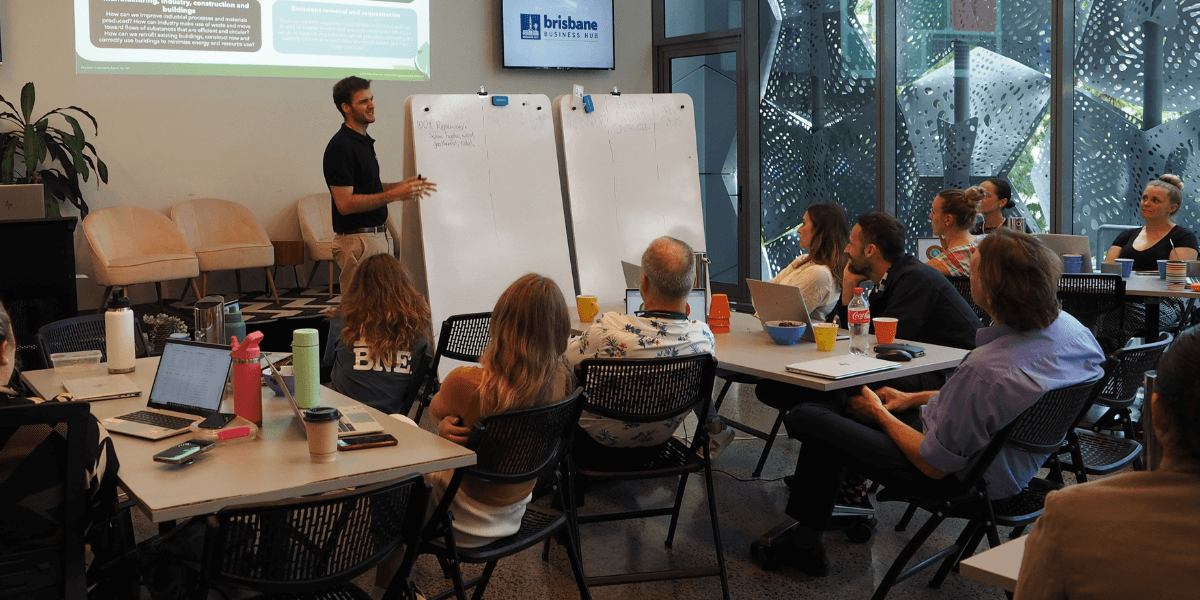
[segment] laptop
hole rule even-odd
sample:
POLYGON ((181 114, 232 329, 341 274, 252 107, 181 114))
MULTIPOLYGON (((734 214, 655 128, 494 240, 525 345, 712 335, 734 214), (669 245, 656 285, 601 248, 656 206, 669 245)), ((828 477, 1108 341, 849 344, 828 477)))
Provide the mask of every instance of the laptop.
POLYGON ((927 263, 932 259, 939 255, 944 251, 941 247, 941 242, 940 238, 934 237, 921 237, 917 239, 917 258, 923 263, 927 263))
MULTIPOLYGON (((686 313, 689 319, 695 320, 707 323, 706 291, 702 289, 692 289, 688 294, 686 313)), ((632 315, 645 310, 644 304, 640 289, 626 289, 626 314, 632 315)))
POLYGON ((1058 234, 1034 234, 1044 245, 1060 256, 1067 254, 1080 254, 1083 258, 1081 268, 1081 273, 1093 273, 1092 257, 1090 253, 1090 240, 1089 236, 1058 234))
POLYGON ((0 221, 35 219, 42 219, 46 218, 45 203, 42 184, 23 184, 19 185, 0 185, 0 221))
MULTIPOLYGON (((807 326, 800 339, 811 342, 815 341, 810 314, 800 289, 794 286, 751 279, 746 279, 751 295, 752 302, 760 322, 765 323, 771 321, 801 321, 807 326)), ((849 339, 848 333, 842 334, 839 330, 838 340, 849 339)))
POLYGON ((146 409, 104 420, 103 424, 108 431, 153 440, 158 440, 189 432, 191 424, 219 411, 232 363, 229 346, 183 340, 169 339, 165 345, 150 393, 146 409))
POLYGON ((86 402, 140 396, 143 392, 133 379, 123 374, 119 374, 67 380, 62 384, 74 401, 82 401, 86 402))
POLYGON ((898 363, 861 355, 845 354, 820 359, 790 364, 785 366, 786 371, 800 374, 836 380, 898 368, 898 363))
POLYGON ((640 265, 635 264, 625 261, 621 261, 624 278, 628 289, 635 289, 640 287, 641 277, 641 269, 640 265))
MULTIPOLYGON (((370 413, 365 406, 358 404, 337 407, 342 416, 339 421, 338 438, 344 438, 381 432, 386 429, 370 413)), ((303 420, 303 410, 296 403, 293 395, 283 381, 280 373, 274 362, 267 362, 268 366, 271 371, 271 376, 282 390, 296 417, 295 422, 304 436, 308 435, 303 420)))

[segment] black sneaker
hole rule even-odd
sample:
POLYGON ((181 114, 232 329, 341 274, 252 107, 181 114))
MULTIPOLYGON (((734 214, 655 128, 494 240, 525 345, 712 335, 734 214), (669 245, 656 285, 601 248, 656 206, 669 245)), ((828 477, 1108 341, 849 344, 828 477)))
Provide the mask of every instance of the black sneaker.
POLYGON ((824 544, 820 543, 814 546, 804 549, 796 548, 793 544, 789 544, 784 556, 783 563, 791 566, 812 577, 824 577, 829 575, 829 562, 824 544))

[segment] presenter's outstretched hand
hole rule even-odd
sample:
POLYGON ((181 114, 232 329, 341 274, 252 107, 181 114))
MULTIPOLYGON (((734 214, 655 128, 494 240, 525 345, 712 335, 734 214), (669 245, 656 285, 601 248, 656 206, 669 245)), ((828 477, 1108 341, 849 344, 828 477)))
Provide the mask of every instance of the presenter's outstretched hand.
POLYGON ((403 201, 410 201, 417 200, 423 197, 430 196, 437 191, 437 185, 427 179, 417 176, 405 180, 396 185, 394 189, 395 199, 403 201))

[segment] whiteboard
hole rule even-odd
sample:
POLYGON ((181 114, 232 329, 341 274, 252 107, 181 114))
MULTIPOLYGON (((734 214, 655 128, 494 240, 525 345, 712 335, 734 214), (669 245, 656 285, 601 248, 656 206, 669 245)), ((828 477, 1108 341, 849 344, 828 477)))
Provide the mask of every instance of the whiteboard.
POLYGON ((569 308, 574 306, 572 276, 550 104, 546 95, 508 95, 508 106, 493 106, 491 96, 467 95, 412 95, 406 101, 405 112, 409 127, 406 135, 405 178, 419 174, 438 184, 438 191, 430 197, 403 205, 401 257, 418 287, 429 299, 435 333, 446 317, 458 314, 491 311, 502 292, 521 275, 533 272, 553 278, 563 290, 569 308))
POLYGON ((666 235, 683 240, 699 253, 706 250, 698 166, 695 118, 692 98, 686 94, 628 94, 619 96, 592 94, 594 112, 586 113, 578 99, 564 95, 555 99, 555 124, 568 203, 580 293, 596 295, 602 306, 624 301, 626 287, 621 260, 640 265, 642 253, 651 240, 666 235))

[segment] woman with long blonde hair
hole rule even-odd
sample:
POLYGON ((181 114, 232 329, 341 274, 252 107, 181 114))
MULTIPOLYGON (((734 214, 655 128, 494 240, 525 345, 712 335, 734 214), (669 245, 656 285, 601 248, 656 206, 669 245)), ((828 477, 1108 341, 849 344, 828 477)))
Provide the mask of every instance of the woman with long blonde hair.
MULTIPOLYGON (((439 433, 448 440, 464 444, 472 426, 482 417, 508 411, 548 404, 566 397, 575 386, 574 377, 563 356, 570 333, 570 317, 561 289, 551 278, 528 273, 510 285, 497 302, 490 319, 490 342, 480 359, 480 366, 456 368, 448 374, 430 405, 430 414, 438 423, 439 433)), ((495 484, 474 480, 467 475, 456 495, 453 506, 456 543, 462 547, 478 547, 519 531, 526 504, 530 501, 535 481, 516 484, 495 484)), ((452 470, 429 475, 435 498, 440 498, 451 478, 452 470)))
POLYGON ((851 229, 847 213, 841 205, 831 202, 809 205, 797 230, 799 247, 808 252, 799 256, 773 278, 770 282, 799 287, 810 313, 810 319, 823 322, 840 300, 841 278, 848 258, 845 252, 851 229))
POLYGON ((406 413, 410 407, 401 405, 408 386, 415 384, 412 380, 412 368, 429 345, 425 337, 430 328, 430 309, 424 297, 414 288, 406 271, 396 258, 386 253, 369 257, 356 268, 351 284, 330 324, 329 346, 325 354, 326 362, 332 364, 332 386, 336 391, 386 413, 406 413))

